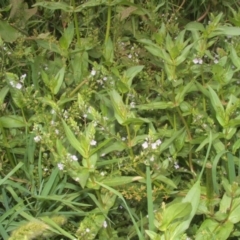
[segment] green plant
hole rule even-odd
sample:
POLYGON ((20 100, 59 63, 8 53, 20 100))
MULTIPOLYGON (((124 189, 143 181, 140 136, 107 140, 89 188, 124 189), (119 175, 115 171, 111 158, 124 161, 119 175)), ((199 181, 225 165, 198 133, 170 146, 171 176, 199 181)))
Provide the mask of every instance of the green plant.
POLYGON ((10 1, 1 6, 0 33, 1 60, 0 105, 0 186, 0 230, 3 239, 153 239, 231 239, 239 236, 239 142, 239 56, 238 2, 216 4, 212 1, 202 1, 199 7, 195 1, 138 1, 92 0, 76 1, 32 1, 33 8, 22 1, 10 1))

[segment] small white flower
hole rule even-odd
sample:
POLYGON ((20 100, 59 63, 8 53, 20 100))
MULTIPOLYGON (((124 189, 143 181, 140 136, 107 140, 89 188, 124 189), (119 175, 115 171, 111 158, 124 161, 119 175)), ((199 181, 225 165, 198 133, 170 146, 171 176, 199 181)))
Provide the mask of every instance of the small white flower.
POLYGON ((103 157, 107 154, 103 153, 102 152, 101 157, 103 157))
POLYGON ((218 59, 214 59, 214 63, 217 64, 219 62, 218 59))
POLYGON ((107 222, 105 220, 103 223, 103 227, 106 228, 107 228, 107 222))
POLYGON ((142 146, 144 149, 148 148, 148 142, 145 141, 142 145, 142 146))
POLYGON ((59 169, 59 170, 63 170, 64 169, 64 165, 62 163, 58 163, 57 165, 59 169))
POLYGON ((154 156, 151 156, 150 161, 154 161, 154 156))
POLYGON ((78 159, 76 155, 71 155, 71 159, 74 161, 78 161, 78 159))
POLYGON ((135 108, 136 107, 136 103, 135 102, 131 102, 130 104, 130 108, 135 108))
POLYGON ((129 53, 128 58, 131 59, 132 57, 131 53, 130 55, 129 53))
POLYGON ((126 140, 126 137, 123 137, 121 138, 123 142, 124 141, 126 140))
POLYGON ((96 74, 96 70, 92 69, 91 74, 93 76, 97 75, 96 74))
POLYGON ((155 142, 157 145, 157 146, 161 145, 162 141, 159 139, 155 142))
POLYGON ((151 145, 152 149, 156 149, 157 148, 157 144, 156 143, 152 143, 151 145))
POLYGON ((105 176, 105 173, 103 172, 100 173, 101 176, 105 176))
POLYGON ((87 114, 84 114, 83 117, 86 118, 87 118, 87 114))
POLYGON ((20 82, 24 82, 25 79, 27 75, 25 74, 23 74, 20 78, 20 82))
POLYGON ((194 60, 193 58, 193 63, 196 64, 202 64, 203 62, 204 61, 200 58, 195 58, 194 60))
POLYGON ((53 108, 50 112, 52 115, 56 113, 54 109, 53 108))
POLYGON ((95 146, 97 143, 95 140, 91 140, 90 145, 95 146))
POLYGON ((14 81, 11 81, 9 82, 12 87, 15 87, 15 85, 14 81))
POLYGON ((176 163, 175 162, 174 167, 175 169, 179 169, 181 167, 176 163))
POLYGON ((34 139, 35 142, 40 142, 41 140, 41 136, 35 136, 34 139))
POLYGON ((22 84, 21 83, 17 83, 15 87, 16 88, 20 90, 22 88, 22 84))
POLYGON ((68 117, 68 112, 65 110, 64 109, 63 115, 66 120, 68 117))
POLYGON ((90 231, 89 227, 88 229, 87 227, 86 232, 89 233, 90 231))
POLYGON ((55 124, 54 120, 51 120, 50 124, 51 122, 51 125, 55 125, 55 124))
POLYGON ((55 133, 58 135, 59 134, 59 130, 57 129, 55 129, 55 133))
POLYGON ((103 81, 101 80, 97 80, 97 82, 101 85, 103 85, 103 81))
POLYGON ((106 81, 107 81, 107 77, 103 77, 103 80, 106 81))

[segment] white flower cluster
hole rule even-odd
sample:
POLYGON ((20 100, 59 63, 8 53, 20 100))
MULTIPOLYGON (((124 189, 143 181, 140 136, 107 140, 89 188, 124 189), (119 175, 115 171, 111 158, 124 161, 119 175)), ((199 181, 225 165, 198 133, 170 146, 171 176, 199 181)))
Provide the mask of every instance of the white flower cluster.
POLYGON ((204 61, 200 58, 194 58, 193 61, 194 64, 200 64, 200 66, 203 62, 204 61))
POLYGON ((64 167, 63 163, 58 163, 57 165, 59 169, 59 170, 63 170, 64 168, 64 167))
POLYGON ((159 138, 156 142, 152 143, 149 143, 148 139, 146 139, 146 140, 142 145, 143 149, 147 149, 150 145, 153 150, 157 149, 157 147, 161 145, 162 142, 159 138))
POLYGON ((23 85, 22 84, 24 81, 26 77, 26 74, 24 74, 20 77, 19 81, 21 82, 18 82, 10 81, 10 84, 13 88, 20 89, 18 90, 22 89, 23 85))
POLYGON ((78 159, 76 155, 72 155, 69 153, 67 153, 67 160, 71 162, 74 161, 78 161, 78 159))
POLYGON ((41 136, 38 136, 38 135, 34 137, 34 141, 37 143, 41 141, 42 137, 41 139, 41 136))

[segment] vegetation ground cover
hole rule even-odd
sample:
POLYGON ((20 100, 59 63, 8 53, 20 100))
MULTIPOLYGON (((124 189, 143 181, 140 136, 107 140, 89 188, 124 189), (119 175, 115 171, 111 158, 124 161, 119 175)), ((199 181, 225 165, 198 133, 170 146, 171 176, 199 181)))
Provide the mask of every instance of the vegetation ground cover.
POLYGON ((8 240, 53 239, 129 239, 176 240, 184 239, 211 240, 240 239, 240 138, 240 93, 239 89, 240 53, 240 5, 238 1, 190 0, 174 1, 138 0, 97 0, 79 1, 3 0, 0 4, 0 79, 0 239, 8 240))

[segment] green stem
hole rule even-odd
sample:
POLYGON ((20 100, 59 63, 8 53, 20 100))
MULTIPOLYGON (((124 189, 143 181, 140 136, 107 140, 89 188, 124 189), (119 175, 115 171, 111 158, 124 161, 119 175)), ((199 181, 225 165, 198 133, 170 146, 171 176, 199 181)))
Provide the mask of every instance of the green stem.
MULTIPOLYGON (((189 142, 192 138, 191 133, 187 123, 184 117, 183 117, 179 107, 177 107, 177 111, 181 119, 181 120, 183 123, 186 129, 188 136, 189 142)), ((189 165, 191 172, 195 173, 194 172, 192 160, 192 154, 190 149, 189 160, 189 165)))
MULTIPOLYGON (((106 44, 109 38, 110 33, 111 19, 111 6, 108 6, 108 10, 107 21, 107 25, 105 39, 105 44, 106 44)), ((109 2, 110 4, 110 1, 109 2)))
POLYGON ((128 125, 126 127, 128 138, 128 146, 132 160, 134 158, 134 154, 131 146, 131 136, 130 131, 128 125))
POLYGON ((149 228, 150 231, 153 231, 154 229, 154 217, 153 206, 152 189, 152 185, 151 176, 150 165, 147 165, 146 168, 146 175, 147 191, 147 198, 148 212, 149 228))
POLYGON ((85 79, 84 81, 79 84, 75 89, 74 87, 74 90, 69 93, 69 97, 73 97, 78 90, 86 83, 88 82, 88 79, 85 79))
MULTIPOLYGON (((73 14, 74 18, 75 32, 76 32, 77 40, 78 45, 81 45, 80 33, 79 28, 77 17, 77 13, 75 11, 73 14)), ((75 9, 75 0, 73 0, 71 1, 74 11, 75 9)))

